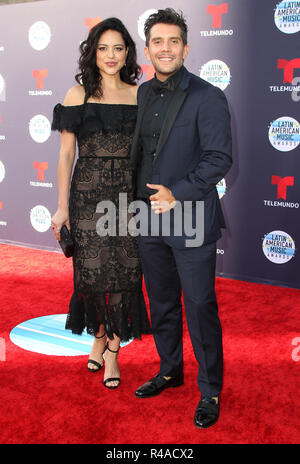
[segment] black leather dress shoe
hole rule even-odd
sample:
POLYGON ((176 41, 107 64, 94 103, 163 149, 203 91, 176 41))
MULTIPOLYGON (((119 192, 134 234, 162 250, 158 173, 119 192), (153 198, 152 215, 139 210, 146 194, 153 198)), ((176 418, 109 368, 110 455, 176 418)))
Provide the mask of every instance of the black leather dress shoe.
POLYGON ((153 397, 159 394, 167 388, 172 387, 177 387, 183 385, 183 374, 171 378, 167 380, 159 374, 157 375, 144 384, 136 390, 135 395, 136 397, 143 398, 153 397))
POLYGON ((218 399, 218 404, 215 399, 208 397, 201 397, 201 399, 196 410, 194 418, 194 423, 196 427, 201 428, 207 428, 215 424, 218 419, 219 415, 219 407, 220 399, 218 399))

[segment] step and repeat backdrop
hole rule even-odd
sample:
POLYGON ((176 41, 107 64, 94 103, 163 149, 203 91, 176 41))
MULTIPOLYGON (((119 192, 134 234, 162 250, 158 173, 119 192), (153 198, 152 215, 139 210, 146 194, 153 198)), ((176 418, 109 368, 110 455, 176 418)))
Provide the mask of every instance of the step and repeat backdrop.
POLYGON ((102 2, 95 0, 46 0, 39 2, 0 6, 0 242, 55 251, 61 251, 51 231, 51 217, 57 209, 57 165, 59 154, 60 134, 51 131, 52 111, 56 103, 62 102, 68 89, 75 84, 80 42, 86 38, 90 28, 103 19, 112 16, 120 18, 129 30, 137 45, 139 62, 143 71, 142 82, 153 77, 153 68, 145 58, 143 24, 148 15, 160 8, 172 7, 183 11, 188 23, 190 52, 185 64, 190 71, 222 89, 227 96, 232 117, 233 147, 234 164, 227 176, 217 186, 228 226, 218 243, 217 258, 217 275, 230 278, 300 288, 300 124, 300 1, 246 0, 190 0, 183 5, 181 0, 158 1, 136 0, 102 2))

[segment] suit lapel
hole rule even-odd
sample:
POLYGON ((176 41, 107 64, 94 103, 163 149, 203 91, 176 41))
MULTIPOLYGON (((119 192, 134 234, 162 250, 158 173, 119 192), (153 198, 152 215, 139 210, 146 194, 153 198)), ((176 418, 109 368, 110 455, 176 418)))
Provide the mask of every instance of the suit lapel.
POLYGON ((146 88, 145 93, 143 97, 141 102, 138 107, 138 111, 135 131, 132 143, 130 157, 133 165, 136 166, 138 160, 139 152, 139 140, 141 125, 145 109, 148 103, 149 97, 150 97, 151 87, 149 84, 146 88))
POLYGON ((181 107, 187 95, 187 90, 189 85, 190 79, 190 74, 184 66, 183 68, 183 76, 181 81, 179 85, 174 92, 174 94, 169 106, 166 118, 165 118, 158 143, 156 153, 157 156, 155 157, 154 162, 156 162, 159 154, 161 151, 168 137, 176 118, 181 107))
POLYGON ((174 94, 168 109, 167 116, 164 121, 161 132, 159 140, 157 145, 155 161, 156 161, 159 154, 168 137, 178 113, 185 99, 187 94, 178 86, 174 92, 174 94))

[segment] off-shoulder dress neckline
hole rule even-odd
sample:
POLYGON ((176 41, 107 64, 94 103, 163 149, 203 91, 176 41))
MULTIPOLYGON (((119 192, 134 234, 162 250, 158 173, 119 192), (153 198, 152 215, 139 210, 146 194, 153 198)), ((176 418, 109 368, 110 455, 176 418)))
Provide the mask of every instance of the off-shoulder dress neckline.
POLYGON ((131 104, 115 103, 102 103, 90 102, 86 102, 78 105, 66 105, 60 104, 65 108, 69 108, 82 107, 88 104, 92 105, 107 106, 120 106, 133 107, 135 108, 139 105, 135 104, 131 104))

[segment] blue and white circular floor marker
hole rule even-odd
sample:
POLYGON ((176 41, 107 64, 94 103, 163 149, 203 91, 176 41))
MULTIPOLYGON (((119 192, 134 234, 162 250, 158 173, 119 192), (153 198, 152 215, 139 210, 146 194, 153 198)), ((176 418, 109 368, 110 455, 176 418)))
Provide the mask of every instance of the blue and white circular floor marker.
MULTIPOLYGON (((78 335, 74 334, 70 331, 65 329, 65 325, 67 314, 58 314, 35 318, 24 322, 13 328, 10 334, 11 341, 16 345, 26 350, 48 355, 65 356, 76 356, 89 354, 93 343, 93 337, 84 331, 82 335, 78 335)), ((121 347, 125 346, 133 340, 128 341, 130 342, 121 343, 121 347)))

